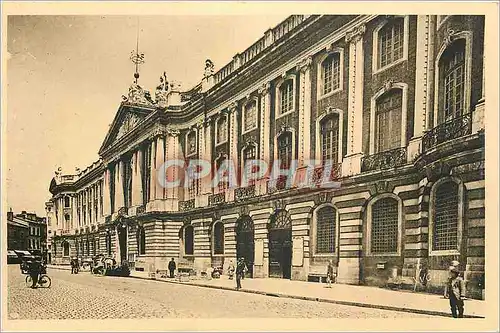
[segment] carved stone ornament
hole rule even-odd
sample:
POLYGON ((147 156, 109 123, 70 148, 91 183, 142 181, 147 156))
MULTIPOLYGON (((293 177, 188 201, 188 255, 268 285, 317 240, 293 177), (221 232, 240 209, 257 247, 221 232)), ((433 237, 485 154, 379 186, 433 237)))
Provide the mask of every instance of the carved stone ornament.
POLYGON ((137 126, 137 125, 142 119, 138 116, 132 113, 127 113, 124 117, 121 124, 119 128, 115 139, 118 139, 130 131, 137 126))
POLYGON ((430 165, 425 168, 426 175, 429 181, 433 182, 437 180, 442 177, 450 175, 450 174, 451 169, 448 163, 440 161, 438 161, 430 165))
POLYGON ((126 102, 134 104, 150 105, 154 105, 153 104, 148 91, 144 90, 142 87, 135 83, 133 83, 129 88, 128 96, 122 96, 122 99, 126 102))
POLYGON ((390 90, 394 87, 394 80, 392 79, 388 79, 388 80, 384 82, 384 87, 383 85, 384 92, 386 92, 390 90))
POLYGON ((270 82, 268 82, 259 87, 258 92, 259 95, 263 96, 268 94, 270 90, 271 86, 270 82))
POLYGON ((280 210, 285 208, 285 205, 283 200, 275 200, 273 203, 273 208, 276 212, 276 210, 280 210))
POLYGON ((205 62, 204 78, 206 78, 214 74, 214 63, 209 59, 208 58, 205 62))
POLYGON ((346 42, 349 43, 355 43, 361 39, 364 34, 366 30, 366 26, 363 24, 356 27, 355 27, 346 33, 346 42))
POLYGON ((326 192, 321 192, 323 193, 318 193, 315 198, 315 202, 317 206, 318 205, 328 202, 328 196, 326 192))
POLYGON ((209 127, 212 123, 212 119, 213 121, 212 117, 205 117, 207 118, 203 119, 203 126, 205 127, 209 127))
POLYGON ((249 210, 248 206, 244 205, 240 207, 240 216, 244 216, 249 215, 249 210))
POLYGON ((388 181, 382 180, 380 180, 375 183, 376 193, 379 194, 383 193, 387 193, 389 188, 389 184, 388 181))
POLYGON ((291 127, 287 125, 281 125, 279 128, 278 132, 278 136, 286 132, 290 132, 291 131, 291 127))
POLYGON ((484 163, 485 161, 483 160, 481 161, 477 161, 472 163, 464 164, 457 166, 452 168, 451 173, 453 175, 457 175, 462 174, 479 171, 484 171, 485 167, 484 163))
POLYGON ((228 111, 229 113, 233 113, 233 112, 237 111, 238 107, 238 102, 234 101, 236 102, 232 102, 228 107, 228 111))
POLYGON ((167 135, 174 137, 178 137, 180 135, 180 131, 177 129, 175 129, 167 127, 165 131, 167 135))
POLYGON ((183 221, 183 226, 191 225, 191 220, 190 218, 186 216, 185 218, 184 216, 182 223, 183 221))
POLYGON ((443 42, 446 48, 447 47, 456 39, 456 32, 452 29, 448 29, 445 35, 443 42))
POLYGON ((221 217, 220 214, 220 212, 216 210, 213 213, 213 218, 212 216, 213 222, 219 221, 221 217))
POLYGON ((308 56, 308 57, 300 61, 298 65, 297 63, 297 69, 301 72, 306 72, 311 66, 313 62, 311 56, 308 56))

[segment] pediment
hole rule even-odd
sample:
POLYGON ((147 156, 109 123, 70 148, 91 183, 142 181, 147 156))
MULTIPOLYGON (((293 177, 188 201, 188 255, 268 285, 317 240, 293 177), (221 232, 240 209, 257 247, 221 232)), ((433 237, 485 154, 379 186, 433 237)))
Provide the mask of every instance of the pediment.
POLYGON ((108 148, 132 131, 135 128, 152 112, 152 109, 135 108, 122 105, 118 111, 116 116, 112 123, 104 141, 100 149, 100 153, 108 148))

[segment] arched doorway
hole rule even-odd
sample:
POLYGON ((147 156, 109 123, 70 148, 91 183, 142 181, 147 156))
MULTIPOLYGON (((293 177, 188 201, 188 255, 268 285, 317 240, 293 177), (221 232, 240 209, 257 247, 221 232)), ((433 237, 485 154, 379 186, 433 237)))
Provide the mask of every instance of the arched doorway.
POLYGON ((269 277, 275 277, 289 279, 291 278, 292 245, 292 221, 287 211, 283 210, 279 210, 272 215, 270 219, 269 230, 268 234, 269 240, 269 277))
POLYGON ((237 220, 236 227, 237 258, 244 258, 248 269, 247 276, 249 277, 253 277, 254 253, 254 225, 252 220, 250 216, 244 215, 246 216, 242 216, 237 220))
POLYGON ((127 226, 125 225, 119 225, 117 229, 118 229, 118 237, 120 253, 120 261, 123 262, 127 260, 127 226))

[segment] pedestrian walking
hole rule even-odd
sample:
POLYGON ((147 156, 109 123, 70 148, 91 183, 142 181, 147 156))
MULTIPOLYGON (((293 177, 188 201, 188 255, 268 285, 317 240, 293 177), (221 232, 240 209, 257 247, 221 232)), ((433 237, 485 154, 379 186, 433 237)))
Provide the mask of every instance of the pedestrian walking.
POLYGON ((334 282, 334 270, 333 261, 330 259, 328 263, 327 270, 327 278, 328 288, 331 288, 331 284, 333 280, 334 282))
POLYGON ((29 268, 29 274, 32 280, 32 284, 31 288, 34 289, 35 289, 38 282, 39 277, 41 273, 42 267, 41 258, 36 258, 31 264, 29 268))
POLYGON ((239 258, 236 269, 236 281, 237 285, 236 289, 238 290, 242 288, 241 285, 241 280, 243 276, 247 270, 246 264, 245 263, 244 258, 239 258))
POLYGON ((465 283, 463 279, 459 275, 459 269, 455 266, 450 266, 449 269, 450 273, 445 290, 445 297, 449 298, 450 305, 452 316, 455 318, 463 318, 464 310, 465 290, 465 283))
POLYGON ((176 268, 176 264, 173 257, 172 259, 171 257, 171 260, 168 265, 168 269, 170 274, 169 275, 170 278, 174 278, 174 272, 176 268))
POLYGON ((230 280, 232 280, 235 272, 235 268, 232 260, 231 260, 228 267, 228 276, 230 280))

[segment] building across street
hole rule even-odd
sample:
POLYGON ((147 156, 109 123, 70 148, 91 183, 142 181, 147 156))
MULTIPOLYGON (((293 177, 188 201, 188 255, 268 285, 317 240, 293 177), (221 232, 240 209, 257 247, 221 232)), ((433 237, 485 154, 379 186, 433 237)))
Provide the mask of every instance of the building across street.
MULTIPOLYGON (((484 76, 484 15, 291 15, 219 69, 208 59, 200 83, 185 91, 163 73, 153 94, 139 84, 139 71, 119 106, 108 133, 104 133, 98 161, 69 173, 58 169, 50 183, 51 198, 46 204, 52 264, 66 265, 73 256, 89 257, 103 252, 137 271, 165 271, 172 257, 179 267, 198 272, 222 266, 224 271, 239 258, 246 260, 248 278, 278 278, 306 281, 323 281, 328 263, 333 262, 337 283, 381 286, 424 277, 428 291, 443 293, 451 261, 458 261, 467 284, 467 297, 482 299, 485 279, 484 76)), ((135 62, 142 62, 138 49, 135 62)))

